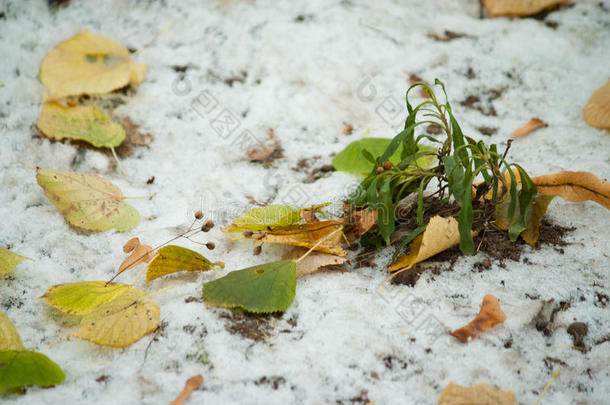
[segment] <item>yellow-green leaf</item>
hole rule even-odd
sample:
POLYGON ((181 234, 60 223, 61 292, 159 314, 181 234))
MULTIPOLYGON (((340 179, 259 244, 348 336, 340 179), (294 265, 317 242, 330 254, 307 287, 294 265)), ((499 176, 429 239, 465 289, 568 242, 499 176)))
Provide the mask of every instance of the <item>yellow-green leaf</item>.
POLYGON ((130 83, 138 84, 143 80, 146 73, 146 66, 132 61, 128 49, 116 41, 88 31, 84 31, 60 43, 47 53, 42 62, 40 70, 40 80, 48 90, 52 98, 59 98, 73 95, 88 94, 100 94, 107 93, 125 86, 130 83))
POLYGON ((222 229, 223 232, 234 233, 241 232, 248 230, 253 232, 265 230, 269 227, 275 227, 286 226, 303 222, 300 213, 303 209, 280 205, 269 205, 269 206, 253 208, 238 218, 229 226, 222 229))
POLYGON ((139 221, 139 213, 135 208, 123 202, 124 198, 119 188, 104 178, 98 175, 66 172, 49 169, 37 168, 37 182, 44 190, 47 197, 58 209, 71 225, 88 230, 103 231, 113 228, 120 232, 125 232, 135 227, 139 221))
POLYGON ((12 252, 7 249, 0 247, 0 276, 3 276, 11 272, 17 265, 26 260, 34 260, 32 259, 12 252))
POLYGON ((87 315, 104 303, 112 300, 128 291, 131 287, 125 284, 117 283, 109 283, 107 286, 105 281, 88 281, 86 282, 80 282, 60 284, 50 287, 40 298, 44 299, 49 305, 65 313, 73 315, 87 315))
POLYGON ((200 254, 189 249, 173 245, 169 245, 158 250, 155 256, 148 266, 146 283, 158 278, 173 273, 181 271, 206 271, 212 269, 215 265, 224 268, 224 263, 220 262, 213 263, 200 254))
POLYGON ((101 110, 94 105, 82 106, 65 107, 55 102, 46 102, 43 106, 40 116, 37 123, 38 129, 46 136, 52 139, 59 140, 65 139, 86 141, 96 147, 103 147, 110 148, 119 146, 125 138, 125 132, 122 126, 111 121, 109 117, 101 110))
POLYGON ((15 389, 21 387, 32 385, 37 385, 47 387, 59 384, 65 380, 65 375, 60 367, 43 354, 32 351, 25 350, 17 351, 12 349, 7 351, 0 351, 0 393, 15 389))
MULTIPOLYGON (((542 218, 546 213, 548 206, 555 196, 549 195, 538 195, 533 201, 526 220, 526 228, 520 235, 525 242, 532 246, 534 246, 539 237, 539 232, 540 222, 542 218)), ((509 196, 506 196, 496 207, 496 211, 495 222, 497 227, 503 230, 507 230, 510 228, 511 224, 508 217, 508 209, 510 201, 509 196)), ((519 212, 519 207, 517 204, 516 208, 515 217, 518 218, 519 212)))
POLYGON ((24 350, 24 347, 22 343, 19 335, 16 329, 9 319, 6 313, 0 312, 0 351, 13 350, 24 350))

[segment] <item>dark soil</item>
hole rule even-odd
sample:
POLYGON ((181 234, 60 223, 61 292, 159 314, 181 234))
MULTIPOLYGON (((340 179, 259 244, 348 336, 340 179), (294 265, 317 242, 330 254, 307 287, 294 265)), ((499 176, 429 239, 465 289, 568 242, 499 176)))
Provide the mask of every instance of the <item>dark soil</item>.
POLYGON ((274 328, 272 322, 271 323, 273 317, 277 318, 282 315, 256 315, 247 313, 231 312, 224 312, 220 314, 220 318, 226 319, 228 321, 225 325, 225 329, 232 334, 238 334, 245 338, 247 338, 257 342, 263 341, 269 337, 274 328))

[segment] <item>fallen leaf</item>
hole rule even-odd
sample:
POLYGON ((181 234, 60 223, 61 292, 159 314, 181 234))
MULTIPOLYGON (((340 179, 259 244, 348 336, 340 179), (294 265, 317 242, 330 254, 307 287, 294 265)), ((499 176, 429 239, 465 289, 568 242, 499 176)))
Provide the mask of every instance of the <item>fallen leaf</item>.
POLYGON ((343 226, 343 221, 331 220, 304 224, 284 226, 277 228, 272 228, 265 232, 255 233, 248 237, 243 238, 253 239, 259 242, 266 243, 273 243, 290 245, 311 248, 318 244, 314 250, 340 256, 345 256, 347 252, 341 247, 342 235, 340 231, 343 226), (331 236, 332 232, 336 232, 335 234, 331 236))
POLYGON ((233 271, 221 278, 204 284, 202 290, 202 297, 207 304, 212 306, 233 309, 240 308, 248 312, 257 313, 268 313, 284 311, 291 305, 295 297, 296 279, 296 262, 291 260, 285 260, 251 267, 241 270, 233 271))
POLYGON ((504 322, 507 317, 500 307, 498 299, 494 296, 488 293, 484 298, 479 312, 475 319, 465 326, 452 332, 451 335, 455 337, 463 343, 467 343, 473 339, 481 333, 489 330, 495 326, 504 322))
POLYGON ((130 117, 124 117, 121 121, 121 126, 123 127, 126 136, 124 141, 116 149, 117 154, 122 158, 125 158, 133 154, 135 147, 141 147, 150 145, 153 142, 154 138, 150 133, 140 133, 140 126, 132 121, 130 117))
POLYGON ((35 385, 46 387, 56 385, 62 383, 65 379, 65 374, 59 366, 43 354, 27 350, 8 350, 6 351, 0 351, 0 393, 26 386, 35 385))
POLYGON ((269 227, 275 227, 291 225, 301 223, 302 219, 300 215, 302 209, 281 205, 268 205, 270 206, 252 208, 247 212, 233 221, 231 225, 222 229, 223 232, 232 233, 242 232, 248 230, 253 232, 265 230, 269 227))
MULTIPOLYGON (((539 232, 540 222, 542 218, 546 213, 548 206, 555 196, 549 195, 538 195, 534 200, 528 214, 526 222, 527 227, 520 235, 524 241, 533 247, 538 239, 539 237, 539 232)), ((510 201, 510 197, 506 197, 496 206, 495 221, 496 225, 499 229, 507 231, 512 224, 510 222, 508 216, 508 212, 510 201)), ((515 218, 518 218, 520 213, 518 203, 515 208, 515 218)))
POLYGON ((189 378, 186 382, 183 390, 175 400, 170 403, 170 405, 182 405, 188 398, 193 391, 200 387, 203 383, 203 378, 201 374, 189 378))
POLYGON ((144 291, 119 283, 109 283, 107 286, 105 281, 91 281, 56 285, 49 288, 42 297, 48 304, 65 313, 82 316, 78 328, 69 335, 93 342, 97 344, 115 347, 125 347, 134 343, 158 327, 160 312, 158 305, 154 302, 149 300, 147 295, 144 291))
POLYGON ((548 126, 548 124, 538 118, 533 118, 528 121, 526 125, 515 130, 511 134, 512 137, 522 137, 527 135, 539 128, 548 126))
POLYGON ((58 209, 71 225, 88 230, 103 231, 114 228, 119 232, 125 232, 135 227, 139 221, 139 212, 131 206, 123 202, 124 197, 120 189, 101 176, 92 174, 83 174, 59 171, 50 169, 37 168, 37 182, 44 190, 47 197, 58 209))
POLYGON ((132 252, 130 256, 125 259, 121 264, 118 270, 117 275, 127 270, 133 269, 142 263, 149 263, 153 259, 154 255, 154 251, 150 245, 141 245, 139 238, 134 237, 125 244, 123 249, 125 253, 132 252))
POLYGON ((443 390, 438 401, 438 405, 517 405, 514 399, 514 392, 509 390, 503 391, 483 382, 478 383, 471 387, 462 386, 452 382, 443 390))
POLYGON ((224 268, 224 263, 220 262, 213 263, 197 252, 179 246, 169 245, 158 250, 152 261, 148 266, 146 283, 150 282, 155 279, 166 275, 181 271, 206 271, 212 269, 216 266, 224 268))
POLYGON ((399 256, 395 262, 387 268, 392 272, 404 269, 408 269, 412 267, 416 264, 429 258, 460 243, 460 238, 457 220, 452 217, 444 218, 437 215, 430 220, 424 232, 416 237, 409 246, 409 253, 399 256))
POLYGON ((14 268, 22 262, 26 260, 33 260, 33 259, 14 253, 7 249, 0 247, 0 276, 3 276, 13 271, 14 268))
POLYGON ((36 126, 46 136, 52 139, 57 140, 67 139, 74 140, 81 140, 89 143, 96 147, 114 148, 121 144, 125 138, 125 133, 121 125, 113 122, 110 119, 103 111, 93 105, 83 106, 65 107, 55 102, 45 102, 36 126))
POLYGON ((377 224, 378 215, 377 210, 371 210, 366 209, 352 212, 349 216, 345 226, 345 236, 350 243, 355 241, 368 232, 371 228, 377 224))
POLYGON ((588 200, 593 201, 610 210, 610 183, 600 179, 590 172, 578 171, 563 171, 556 173, 531 178, 533 182, 536 186, 539 194, 558 196, 568 201, 575 202, 579 202, 588 200))
POLYGON ((583 109, 583 115, 586 122, 593 127, 603 129, 610 129, 610 79, 606 84, 599 89, 595 91, 583 109))
POLYGON ((262 145, 258 148, 248 150, 247 154, 251 162, 268 163, 277 158, 281 157, 282 151, 279 142, 275 137, 275 133, 273 129, 269 129, 269 145, 262 145))
POLYGON ((529 16, 538 13, 544 10, 558 6, 566 3, 566 0, 483 0, 483 3, 487 12, 491 17, 510 16, 529 16))
POLYGON ((19 335, 16 329, 9 319, 6 313, 0 312, 0 352, 3 351, 11 350, 20 351, 25 349, 22 343, 19 335))
POLYGON ((143 81, 146 71, 146 65, 132 61, 128 49, 116 41, 87 31, 83 31, 57 45, 45 55, 40 68, 40 80, 49 92, 51 98, 59 98, 84 94, 100 94, 107 93, 125 86, 131 83, 136 85, 143 81))
MULTIPOLYGON (((313 251, 305 257, 297 262, 296 267, 296 277, 298 278, 316 271, 324 267, 331 266, 338 266, 344 263, 347 259, 343 257, 325 253, 313 251)), ((297 260, 307 253, 309 249, 299 247, 295 247, 281 258, 284 260, 297 260)))

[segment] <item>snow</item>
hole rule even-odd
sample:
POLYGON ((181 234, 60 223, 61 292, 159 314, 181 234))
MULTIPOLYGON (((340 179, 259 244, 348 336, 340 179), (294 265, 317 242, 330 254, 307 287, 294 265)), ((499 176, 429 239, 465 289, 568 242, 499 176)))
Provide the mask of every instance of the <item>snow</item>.
MULTIPOLYGON (((38 297, 51 285, 66 282, 109 279, 123 259, 122 244, 134 235, 153 247, 168 240, 187 228, 197 208, 218 224, 225 224, 249 208, 248 195, 259 201, 303 206, 330 201, 335 212, 357 179, 337 171, 311 184, 301 183, 307 175, 293 170, 300 158, 314 158, 312 168, 330 163, 332 155, 363 135, 392 137, 404 116, 404 94, 411 72, 430 82, 437 76, 444 81, 463 129, 473 137, 505 145, 511 131, 538 116, 550 125, 514 142, 508 157, 537 175, 563 170, 588 170, 603 178, 610 174, 609 133, 586 126, 581 111, 592 92, 607 82, 610 41, 609 2, 583 0, 546 18, 559 24, 556 30, 535 19, 480 19, 477 1, 237 1, 75 1, 53 13, 42 1, 2 1, 0 87, 0 244, 36 260, 22 264, 0 284, 0 306, 18 328, 25 346, 47 354, 67 372, 66 382, 51 389, 29 388, 26 395, 2 398, 4 403, 168 403, 178 394, 187 378, 201 372, 205 381, 188 403, 348 403, 363 392, 377 403, 434 403, 450 380, 466 386, 482 381, 514 392, 519 403, 533 403, 556 370, 560 373, 541 403, 603 404, 610 394, 610 343, 594 344, 608 335, 608 305, 598 301, 598 294, 608 294, 610 216, 604 208, 592 203, 569 203, 556 199, 550 206, 549 217, 558 224, 575 227, 562 254, 550 246, 526 250, 522 262, 507 261, 505 269, 493 260, 491 268, 479 274, 472 266, 484 256, 462 258, 440 275, 425 271, 415 287, 384 285, 390 250, 374 256, 375 267, 316 273, 298 281, 295 303, 281 318, 270 318, 266 341, 256 342, 228 332, 223 312, 199 302, 184 303, 187 296, 199 297, 201 284, 217 277, 213 274, 179 275, 157 280, 144 288, 151 293, 173 286, 154 296, 166 326, 144 355, 153 334, 125 349, 112 349, 65 337, 69 331, 38 297), (142 48, 172 19, 173 23, 151 46, 134 57, 148 66, 148 75, 135 94, 113 112, 116 119, 128 116, 156 139, 121 162, 129 175, 122 176, 101 153, 32 136, 30 128, 40 113, 43 88, 37 77, 42 56, 57 43, 85 29, 117 39, 129 48, 142 48), (130 233, 83 233, 70 228, 36 183, 35 166, 106 175, 130 197, 155 193, 154 198, 130 200, 145 218, 130 233), (508 317, 505 323, 466 345, 445 333, 471 321, 486 293, 495 294, 508 317), (267 167, 247 162, 243 143, 264 141, 272 127, 284 150, 284 157, 267 167), (547 338, 530 324, 543 300, 570 301, 571 307, 557 315, 554 333, 547 338), (577 319, 589 325, 585 354, 574 349, 566 327, 577 319), (211 123, 221 113, 239 119, 238 130, 218 136, 211 123), (459 104, 469 95, 479 95, 486 110, 492 104, 498 116, 487 116, 459 104), (435 42, 428 34, 448 30, 468 35, 448 42, 435 42), (496 135, 482 136, 476 128, 483 126, 498 128, 496 135), (504 89, 500 97, 487 103, 487 90, 504 89), (343 121, 354 126, 353 135, 342 135, 343 121), (206 351, 209 364, 196 359, 206 351), (171 66, 189 66, 183 74, 171 66), (429 336, 423 321, 432 322, 429 336), (225 84, 231 76, 244 79, 225 84)), ((231 243, 218 226, 198 240, 216 242, 216 250, 203 252, 209 259, 225 261, 229 270, 278 259, 289 248, 265 245, 261 256, 252 256, 250 242, 231 243)), ((179 244, 202 252, 201 247, 184 239, 179 244)), ((119 281, 132 282, 138 272, 122 275, 119 281)))

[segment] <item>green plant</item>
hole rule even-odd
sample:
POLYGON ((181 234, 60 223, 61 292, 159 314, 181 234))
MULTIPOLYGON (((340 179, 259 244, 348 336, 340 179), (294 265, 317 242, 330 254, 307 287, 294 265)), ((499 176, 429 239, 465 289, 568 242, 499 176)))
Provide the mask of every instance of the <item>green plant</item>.
POLYGON ((454 115, 443 83, 437 79, 434 84, 441 87, 445 100, 444 104, 440 102, 432 87, 424 83, 413 84, 406 92, 407 116, 403 130, 395 136, 381 155, 376 157, 366 150, 361 151, 364 157, 375 166, 361 183, 357 193, 352 196, 352 206, 365 207, 378 210, 379 235, 388 246, 395 227, 395 210, 398 202, 412 193, 417 193, 417 229, 402 242, 397 253, 416 236, 425 230, 424 217, 425 208, 424 192, 433 179, 438 187, 435 193, 444 205, 452 198, 459 206, 458 218, 461 250, 464 254, 473 254, 475 249, 471 231, 477 214, 486 222, 494 213, 495 206, 504 198, 508 198, 509 236, 513 242, 526 227, 527 217, 537 193, 536 186, 522 167, 514 163, 509 163, 505 160, 510 141, 504 153, 499 153, 496 144, 489 145, 464 135, 454 115), (409 94, 414 88, 421 86, 430 98, 414 107, 409 102, 409 94), (438 135, 422 134, 416 135, 416 128, 425 124, 434 124, 442 129, 438 135), (422 156, 432 156, 434 163, 423 168, 420 163, 422 156), (388 160, 402 146, 400 162, 395 164, 388 160), (483 181, 474 188, 473 184, 479 175, 483 181), (432 143, 436 148, 431 150, 424 141, 432 143))

